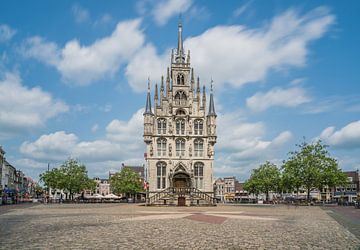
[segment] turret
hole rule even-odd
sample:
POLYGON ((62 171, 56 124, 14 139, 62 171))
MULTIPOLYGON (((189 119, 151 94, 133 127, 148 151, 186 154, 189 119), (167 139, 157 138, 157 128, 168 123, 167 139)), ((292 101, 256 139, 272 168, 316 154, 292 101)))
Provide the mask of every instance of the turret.
POLYGON ((209 107, 207 117, 207 131, 209 138, 209 143, 213 145, 216 143, 216 119, 217 115, 216 115, 213 97, 213 81, 211 78, 211 89, 210 96, 209 107))
POLYGON ((164 92, 164 78, 162 75, 161 80, 160 95, 160 107, 163 108, 163 101, 165 97, 164 92))
POLYGON ((150 85, 150 78, 148 81, 148 89, 146 103, 145 112, 143 113, 144 119, 144 142, 148 144, 149 143, 153 140, 152 139, 151 137, 153 133, 154 119, 154 115, 151 108, 151 104, 150 85))
POLYGON ((154 99, 154 110, 156 113, 156 109, 158 106, 158 88, 157 84, 155 84, 155 88, 154 99))
POLYGON ((194 93, 194 87, 195 83, 194 76, 194 71, 192 67, 191 69, 191 74, 190 89, 190 93, 191 99, 193 99, 194 93))
POLYGON ((170 100, 171 96, 171 95, 170 91, 171 93, 170 79, 169 66, 167 69, 166 83, 167 89, 167 94, 166 92, 167 96, 167 99, 170 100))
POLYGON ((201 107, 204 111, 206 107, 206 93, 205 84, 203 87, 203 92, 202 103, 201 107))

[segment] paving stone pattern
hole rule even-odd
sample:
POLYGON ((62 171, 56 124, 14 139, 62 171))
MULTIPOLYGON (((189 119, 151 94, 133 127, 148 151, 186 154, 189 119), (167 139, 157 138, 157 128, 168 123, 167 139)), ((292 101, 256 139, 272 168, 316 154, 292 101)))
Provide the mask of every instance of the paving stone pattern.
POLYGON ((32 207, 19 207, 0 214, 0 249, 358 249, 360 245, 360 240, 329 216, 327 212, 318 207, 308 207, 264 206, 260 207, 244 206, 190 207, 147 207, 130 204, 53 204, 51 205, 40 205, 32 207))

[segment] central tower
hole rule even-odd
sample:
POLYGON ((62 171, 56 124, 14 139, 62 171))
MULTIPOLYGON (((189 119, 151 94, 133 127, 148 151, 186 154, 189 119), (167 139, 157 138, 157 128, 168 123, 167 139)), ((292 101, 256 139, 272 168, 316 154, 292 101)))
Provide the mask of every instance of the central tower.
POLYGON ((214 145, 216 141, 216 117, 211 82, 211 89, 209 105, 207 107, 205 85, 201 93, 199 76, 195 81, 194 70, 190 65, 190 50, 186 54, 183 47, 182 32, 182 22, 178 23, 178 40, 177 49, 172 50, 170 67, 167 71, 166 80, 162 75, 160 83, 160 93, 155 83, 154 102, 154 109, 151 108, 150 79, 148 83, 148 90, 144 115, 144 141, 147 145, 146 149, 147 171, 150 192, 159 192, 167 189, 175 191, 188 190, 205 193, 213 193, 213 177, 214 145))

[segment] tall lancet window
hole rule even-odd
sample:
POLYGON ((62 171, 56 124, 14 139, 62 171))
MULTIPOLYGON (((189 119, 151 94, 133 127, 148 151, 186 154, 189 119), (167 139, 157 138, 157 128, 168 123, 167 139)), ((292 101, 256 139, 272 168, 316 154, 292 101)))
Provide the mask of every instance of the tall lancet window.
POLYGON ((200 162, 196 162, 194 165, 194 170, 195 186, 196 188, 201 189, 203 188, 203 170, 204 164, 200 162))
POLYGON ((177 85, 184 85, 185 83, 184 79, 184 75, 180 73, 177 75, 177 85))
POLYGON ((194 134, 197 135, 202 135, 203 133, 203 120, 198 119, 194 121, 194 134))
POLYGON ((186 105, 186 101, 187 99, 186 95, 184 91, 178 91, 175 95, 175 105, 186 105))
POLYGON ((199 157, 203 156, 203 140, 199 139, 196 139, 194 142, 194 153, 195 157, 199 157))
POLYGON ((176 156, 185 156, 185 140, 183 139, 177 139, 176 142, 176 156))
POLYGON ((162 138, 159 138, 157 141, 157 152, 158 156, 166 156, 166 139, 162 138))
POLYGON ((164 189, 166 186, 166 163, 164 162, 158 162, 156 166, 157 166, 157 189, 164 189))
POLYGON ((180 135, 184 135, 185 133, 185 120, 183 119, 178 119, 176 122, 176 134, 180 135))
POLYGON ((166 134, 166 120, 164 119, 158 119, 157 123, 158 127, 158 134, 166 134))

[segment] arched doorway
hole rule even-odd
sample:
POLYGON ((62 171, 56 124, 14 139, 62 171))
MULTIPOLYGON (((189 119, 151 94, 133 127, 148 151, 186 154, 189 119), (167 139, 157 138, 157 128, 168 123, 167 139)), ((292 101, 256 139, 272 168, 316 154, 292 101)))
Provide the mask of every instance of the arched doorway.
POLYGON ((190 176, 186 173, 183 172, 179 172, 174 174, 172 180, 174 189, 175 188, 190 188, 191 186, 191 181, 190 176))

